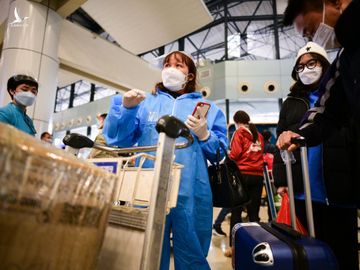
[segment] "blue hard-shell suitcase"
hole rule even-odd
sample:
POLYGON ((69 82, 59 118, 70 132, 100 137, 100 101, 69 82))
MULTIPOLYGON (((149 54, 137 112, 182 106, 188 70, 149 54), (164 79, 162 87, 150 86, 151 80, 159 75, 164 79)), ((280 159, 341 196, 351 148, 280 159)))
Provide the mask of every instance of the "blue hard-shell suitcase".
MULTIPOLYGON (((253 222, 236 224, 232 230, 233 256, 233 266, 235 270, 256 270, 260 269, 293 270, 331 270, 338 269, 338 265, 335 257, 331 249, 323 242, 315 238, 314 224, 312 208, 311 195, 305 138, 297 138, 295 142, 301 145, 301 156, 305 195, 305 201, 307 213, 307 220, 310 236, 305 236, 299 233, 295 229, 296 219, 292 178, 290 153, 285 151, 285 162, 287 169, 287 177, 291 219, 293 227, 287 225, 274 222, 266 223, 255 223, 253 222)), ((264 176, 266 186, 270 186, 270 181, 265 167, 264 176)), ((272 209, 271 213, 274 221, 276 210, 272 209)), ((275 208, 274 203, 269 203, 271 207, 275 208)), ((273 196, 269 196, 269 200, 273 200, 273 196)))
POLYGON ((338 269, 336 260, 330 248, 324 243, 312 237, 303 236, 288 226, 283 224, 277 224, 273 222, 266 224, 249 222, 251 223, 240 223, 235 225, 233 229, 233 261, 235 270, 255 270, 260 269, 293 270, 329 270, 338 269))

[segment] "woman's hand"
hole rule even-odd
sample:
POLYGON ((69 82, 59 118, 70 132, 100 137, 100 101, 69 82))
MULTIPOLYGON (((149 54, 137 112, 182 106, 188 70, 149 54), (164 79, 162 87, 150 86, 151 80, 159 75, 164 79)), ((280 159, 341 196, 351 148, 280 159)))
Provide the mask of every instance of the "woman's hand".
POLYGON ((132 108, 136 106, 142 101, 145 99, 146 95, 144 91, 136 89, 132 89, 125 93, 123 97, 123 106, 126 108, 132 108))
POLYGON ((204 141, 208 139, 210 135, 210 133, 207 127, 207 119, 202 116, 199 117, 201 118, 197 118, 191 115, 190 114, 185 122, 185 125, 191 130, 193 131, 200 141, 204 141))

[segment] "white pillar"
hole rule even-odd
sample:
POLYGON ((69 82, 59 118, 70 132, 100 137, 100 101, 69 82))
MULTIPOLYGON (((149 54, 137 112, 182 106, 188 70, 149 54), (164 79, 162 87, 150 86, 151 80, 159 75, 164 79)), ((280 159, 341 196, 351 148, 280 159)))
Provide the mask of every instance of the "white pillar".
POLYGON ((17 74, 26 74, 35 78, 39 83, 39 90, 35 104, 27 109, 27 113, 33 120, 38 136, 44 131, 51 131, 52 127, 48 127, 53 115, 57 83, 57 77, 59 65, 58 54, 58 48, 61 24, 62 18, 54 11, 43 5, 37 3, 24 0, 15 0, 10 3, 7 24, 7 28, 5 33, 0 65, 0 106, 6 105, 10 100, 6 87, 8 78, 17 74))

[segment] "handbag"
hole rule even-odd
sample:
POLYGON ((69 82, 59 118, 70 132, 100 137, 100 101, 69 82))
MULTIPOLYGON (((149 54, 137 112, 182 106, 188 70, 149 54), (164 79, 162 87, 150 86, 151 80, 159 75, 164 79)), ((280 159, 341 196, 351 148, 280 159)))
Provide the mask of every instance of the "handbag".
POLYGON ((212 193, 213 203, 213 207, 220 207, 233 208, 245 205, 250 202, 250 198, 246 189, 245 183, 240 171, 235 161, 231 160, 228 156, 225 148, 221 145, 220 147, 224 150, 225 154, 225 158, 224 162, 220 164, 220 152, 218 148, 217 153, 217 160, 215 164, 211 164, 208 168, 209 177, 212 193))

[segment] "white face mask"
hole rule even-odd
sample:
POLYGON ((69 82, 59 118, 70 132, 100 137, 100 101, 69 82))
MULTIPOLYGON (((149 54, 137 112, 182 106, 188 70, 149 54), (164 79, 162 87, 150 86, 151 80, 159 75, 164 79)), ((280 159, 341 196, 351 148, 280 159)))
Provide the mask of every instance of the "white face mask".
POLYGON ((187 82, 186 78, 187 76, 177 69, 172 67, 168 67, 170 68, 164 68, 162 71, 162 81, 164 86, 168 89, 175 92, 180 90, 184 88, 184 87, 187 82))
POLYGON ((26 92, 23 91, 15 93, 14 98, 17 103, 26 107, 29 106, 33 105, 34 101, 35 103, 36 95, 31 92, 26 92))
POLYGON ((310 69, 309 70, 306 66, 304 69, 301 73, 298 74, 301 81, 304 85, 310 85, 318 81, 320 78, 322 74, 322 67, 318 66, 314 67, 316 68, 310 69))
POLYGON ((325 17, 325 2, 323 5, 323 19, 316 31, 313 37, 313 41, 321 46, 326 50, 333 49, 341 47, 338 41, 337 40, 334 28, 324 23, 325 17))

